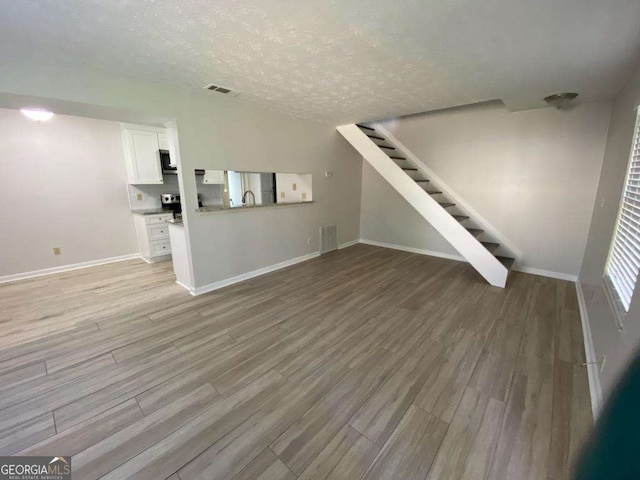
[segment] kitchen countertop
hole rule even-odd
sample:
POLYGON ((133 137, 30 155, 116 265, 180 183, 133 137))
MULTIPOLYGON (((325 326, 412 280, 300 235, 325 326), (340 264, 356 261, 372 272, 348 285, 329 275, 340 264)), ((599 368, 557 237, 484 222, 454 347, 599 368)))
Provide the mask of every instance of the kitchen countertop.
POLYGON ((160 207, 156 208, 146 209, 132 209, 131 212, 135 214, 144 215, 151 215, 169 213, 173 213, 173 211, 172 210, 164 209, 160 207))
POLYGON ((183 221, 180 217, 180 219, 171 219, 166 221, 167 224, 178 226, 183 226, 183 221))
POLYGON ((196 212, 201 215, 205 215, 221 213, 236 213, 244 211, 267 208, 282 208, 286 207, 313 204, 315 201, 304 201, 302 202, 296 202, 275 204, 263 205, 255 205, 239 207, 208 206, 196 209, 196 212))

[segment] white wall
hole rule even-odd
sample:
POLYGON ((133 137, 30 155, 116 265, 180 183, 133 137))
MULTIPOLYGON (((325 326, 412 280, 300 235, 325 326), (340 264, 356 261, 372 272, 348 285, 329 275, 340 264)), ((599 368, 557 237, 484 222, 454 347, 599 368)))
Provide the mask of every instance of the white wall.
POLYGON ((598 361, 604 353, 606 361, 600 376, 605 394, 609 392, 625 366, 640 343, 640 288, 635 289, 630 308, 622 331, 618 331, 612 311, 604 292, 602 279, 613 234, 626 171, 629 160, 637 109, 640 104, 640 69, 615 100, 597 195, 596 208, 594 209, 581 273, 579 278, 584 294, 596 357, 598 361))
POLYGON ((113 122, 61 115, 57 115, 49 122, 37 124, 29 120, 15 110, 0 109, 0 197, 2 226, 0 230, 0 276, 10 275, 71 264, 136 253, 137 246, 133 220, 129 209, 126 175, 119 124, 113 122), (62 255, 53 256, 53 247, 60 247, 62 255))
POLYGON ((192 93, 182 89, 113 77, 107 71, 73 69, 68 66, 31 62, 26 58, 17 60, 0 68, 0 92, 43 97, 130 110, 152 116, 174 118, 177 126, 180 170, 189 173, 182 176, 181 186, 185 207, 183 211, 189 250, 193 265, 194 287, 202 286, 310 253, 318 251, 318 228, 323 225, 338 223, 340 243, 359 238, 359 222, 361 162, 354 150, 335 130, 335 126, 297 119, 242 103, 242 97, 229 99, 215 94, 192 93), (273 208, 263 212, 247 212, 202 216, 196 213, 196 182, 193 173, 194 168, 249 171, 309 172, 319 179, 324 171, 335 172, 332 178, 324 178, 314 186, 314 204, 297 207, 273 208), (256 226, 260 228, 260 235, 255 234, 256 226))
MULTIPOLYGON (((464 201, 472 207, 522 252, 521 266, 576 276, 580 271, 603 154, 611 108, 610 103, 595 103, 579 105, 570 111, 560 111, 549 108, 513 113, 508 112, 501 104, 493 103, 387 120, 384 124, 396 137, 441 178, 464 201)), ((361 238, 450 254, 456 253, 440 235, 418 218, 417 214, 369 168, 363 170, 361 238)))

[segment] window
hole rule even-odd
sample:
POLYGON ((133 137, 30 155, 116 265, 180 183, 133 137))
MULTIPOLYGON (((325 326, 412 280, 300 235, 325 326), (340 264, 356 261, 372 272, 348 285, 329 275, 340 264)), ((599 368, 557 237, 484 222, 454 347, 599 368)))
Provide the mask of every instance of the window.
POLYGON ((605 282, 617 315, 620 326, 629 308, 640 270, 640 111, 637 116, 628 167, 614 236, 605 273, 605 282))

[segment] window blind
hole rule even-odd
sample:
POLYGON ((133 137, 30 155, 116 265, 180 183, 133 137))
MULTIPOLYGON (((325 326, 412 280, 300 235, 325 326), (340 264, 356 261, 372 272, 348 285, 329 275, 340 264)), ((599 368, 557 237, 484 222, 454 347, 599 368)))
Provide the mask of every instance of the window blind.
POLYGON ((606 276, 614 290, 625 312, 628 311, 640 269, 640 110, 637 115, 629 163, 614 237, 606 270, 606 276))

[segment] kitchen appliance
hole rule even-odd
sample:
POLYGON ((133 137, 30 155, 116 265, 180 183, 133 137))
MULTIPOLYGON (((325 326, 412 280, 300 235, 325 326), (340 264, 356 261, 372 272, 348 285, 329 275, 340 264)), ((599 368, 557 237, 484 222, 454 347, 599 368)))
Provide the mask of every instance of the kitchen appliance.
POLYGON ((159 150, 159 155, 163 174, 177 174, 177 167, 171 164, 170 152, 167 150, 159 150))
MULTIPOLYGON (((170 152, 167 150, 159 150, 159 153, 162 170, 163 175, 177 175, 177 167, 171 164, 170 152)), ((205 171, 202 169, 196 169, 195 172, 196 175, 204 175, 205 171)))
MULTIPOLYGON (((164 193, 166 194, 161 194, 161 198, 162 208, 166 210, 174 212, 174 218, 177 218, 177 214, 181 214, 181 210, 180 195, 178 194, 164 193)), ((198 208, 202 208, 202 204, 201 195, 197 193, 198 208)))
POLYGON ((179 194, 175 194, 165 193, 166 194, 161 194, 161 198, 162 208, 166 210, 174 212, 174 218, 176 213, 181 213, 181 209, 180 196, 179 194))

